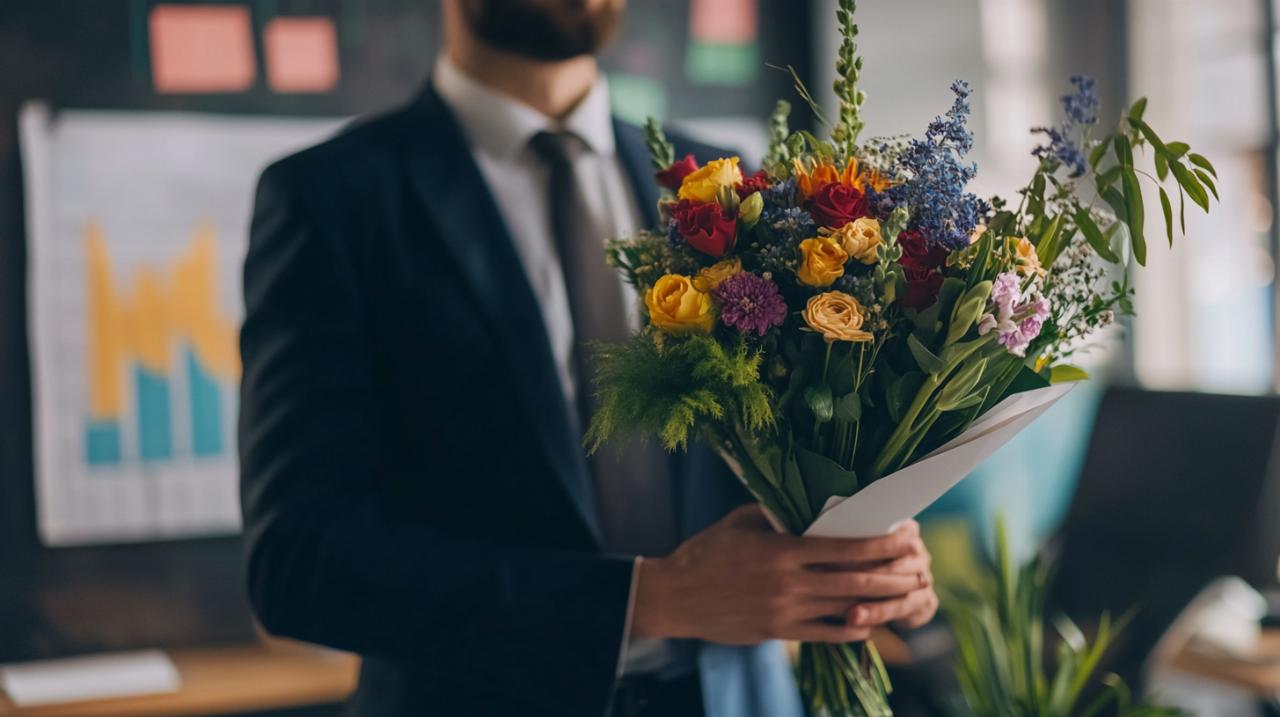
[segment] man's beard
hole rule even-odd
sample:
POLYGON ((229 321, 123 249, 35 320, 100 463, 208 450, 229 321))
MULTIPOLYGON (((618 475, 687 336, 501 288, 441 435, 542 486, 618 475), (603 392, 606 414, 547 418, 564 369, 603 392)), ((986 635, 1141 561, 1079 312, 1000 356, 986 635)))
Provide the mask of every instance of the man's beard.
POLYGON ((482 42, 496 49, 540 60, 559 61, 586 54, 595 54, 606 44, 616 29, 623 3, 606 2, 592 9, 586 0, 463 0, 461 4, 463 15, 471 30, 482 42))

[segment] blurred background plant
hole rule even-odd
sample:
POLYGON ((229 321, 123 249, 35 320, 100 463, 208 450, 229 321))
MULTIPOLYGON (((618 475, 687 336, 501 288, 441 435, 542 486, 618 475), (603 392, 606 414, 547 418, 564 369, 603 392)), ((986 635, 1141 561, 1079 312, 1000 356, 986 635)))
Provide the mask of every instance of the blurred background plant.
POLYGON ((1127 622, 1129 613, 1115 620, 1106 612, 1102 613, 1091 641, 1077 624, 1061 613, 1050 616, 1055 634, 1046 634, 1045 597, 1050 578, 1051 562, 1042 552, 1021 565, 1014 565, 1004 522, 1001 516, 995 523, 995 563, 992 570, 969 585, 957 585, 941 590, 943 611, 956 644, 955 669, 962 697, 956 713, 978 717, 1095 717, 1102 714, 1120 717, 1172 717, 1189 713, 1176 708, 1159 706, 1142 700, 1135 701, 1124 681, 1112 673, 1097 674, 1103 654, 1127 622))

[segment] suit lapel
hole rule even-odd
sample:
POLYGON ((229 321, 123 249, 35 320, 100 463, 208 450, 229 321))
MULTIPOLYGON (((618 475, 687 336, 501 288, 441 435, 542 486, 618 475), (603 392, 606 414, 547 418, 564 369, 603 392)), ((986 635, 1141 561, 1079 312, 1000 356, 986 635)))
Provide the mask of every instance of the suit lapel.
POLYGON ((657 205, 659 198, 659 187, 653 179, 650 167, 649 154, 642 129, 634 125, 620 121, 614 118, 614 128, 618 155, 625 169, 640 206, 644 227, 657 227, 659 223, 657 205))
POLYGON ((441 241, 452 256, 501 349, 516 392, 514 400, 527 417, 552 468, 570 496, 587 529, 599 545, 600 534, 583 451, 560 384, 542 314, 503 219, 475 162, 460 127, 437 94, 429 86, 417 100, 413 110, 420 120, 407 134, 406 170, 422 204, 438 228, 441 241))

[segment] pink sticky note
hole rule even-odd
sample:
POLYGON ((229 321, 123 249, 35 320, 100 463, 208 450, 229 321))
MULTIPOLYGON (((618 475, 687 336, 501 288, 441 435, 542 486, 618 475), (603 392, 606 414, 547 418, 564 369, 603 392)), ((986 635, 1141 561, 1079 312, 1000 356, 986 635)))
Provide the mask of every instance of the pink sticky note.
POLYGON ((708 43, 739 44, 755 42, 758 32, 757 0, 693 0, 691 15, 691 36, 696 41, 708 43))
POLYGON ((149 16, 151 62, 154 87, 160 93, 209 93, 242 92, 251 87, 257 75, 249 8, 240 4, 196 5, 159 4, 152 9, 149 16))
POLYGON ((336 31, 332 20, 326 17, 279 17, 269 21, 264 28, 264 41, 268 84, 274 91, 283 93, 324 92, 334 89, 339 77, 339 66, 336 31))

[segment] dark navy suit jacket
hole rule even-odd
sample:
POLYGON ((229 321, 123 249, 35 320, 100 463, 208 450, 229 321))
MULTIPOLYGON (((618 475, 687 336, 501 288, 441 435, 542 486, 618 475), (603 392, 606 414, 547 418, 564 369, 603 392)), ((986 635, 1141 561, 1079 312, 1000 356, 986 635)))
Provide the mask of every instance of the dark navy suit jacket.
MULTIPOLYGON (((268 631, 360 653, 365 659, 351 711, 361 715, 604 715, 611 700, 630 589, 632 558, 602 552, 581 440, 573 431, 539 310, 501 216, 475 164, 460 127, 430 88, 401 110, 356 125, 324 143, 272 164, 260 177, 244 274, 246 317, 241 336, 243 373, 239 443, 249 591, 258 617, 268 631)), ((749 497, 711 454, 696 452, 673 458, 680 531, 691 535, 749 497)), ((758 684, 788 686, 772 653, 716 648, 703 661, 704 673, 737 682, 737 687, 707 687, 755 703, 758 684)), ((657 198, 641 129, 617 122, 617 148, 651 225, 657 198)), ((719 154, 705 146, 678 140, 677 148, 704 161, 719 154)))

